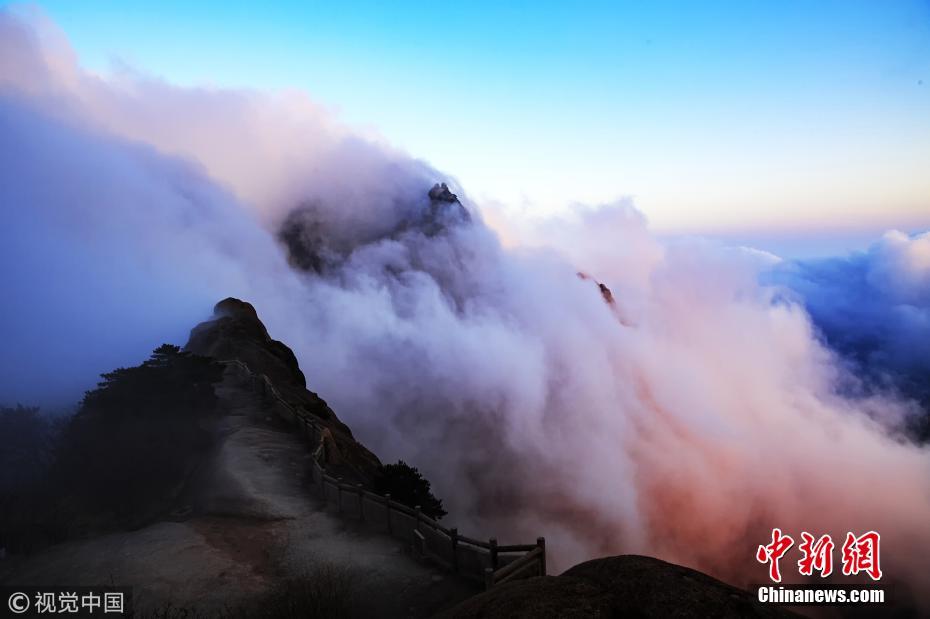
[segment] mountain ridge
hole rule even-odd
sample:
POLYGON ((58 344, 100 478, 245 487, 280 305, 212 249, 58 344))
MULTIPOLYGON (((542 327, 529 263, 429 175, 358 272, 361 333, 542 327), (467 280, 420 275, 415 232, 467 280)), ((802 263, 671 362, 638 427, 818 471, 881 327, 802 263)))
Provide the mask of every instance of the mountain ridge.
POLYGON ((253 305, 233 297, 229 297, 215 304, 213 317, 193 327, 184 350, 201 356, 210 357, 222 362, 235 360, 244 363, 253 374, 266 376, 276 391, 289 406, 313 415, 327 430, 326 464, 340 467, 341 473, 359 482, 372 483, 381 464, 379 458, 355 439, 350 429, 318 394, 308 389, 306 379, 292 350, 282 342, 271 338, 253 305))

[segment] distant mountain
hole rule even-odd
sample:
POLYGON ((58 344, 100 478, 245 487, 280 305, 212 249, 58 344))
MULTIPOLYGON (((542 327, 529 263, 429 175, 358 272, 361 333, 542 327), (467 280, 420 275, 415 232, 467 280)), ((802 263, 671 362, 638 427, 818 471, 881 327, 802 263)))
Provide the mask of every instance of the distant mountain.
POLYGON ((394 217, 363 228, 355 226, 337 226, 321 213, 320 205, 312 203, 299 205, 287 215, 277 231, 278 238, 286 249, 290 264, 299 270, 319 273, 323 273, 343 263, 351 253, 359 247, 389 239, 398 239, 408 232, 415 231, 431 237, 472 222, 470 213, 445 183, 436 183, 425 195, 423 201, 414 200, 404 205, 395 205, 397 211, 394 217))

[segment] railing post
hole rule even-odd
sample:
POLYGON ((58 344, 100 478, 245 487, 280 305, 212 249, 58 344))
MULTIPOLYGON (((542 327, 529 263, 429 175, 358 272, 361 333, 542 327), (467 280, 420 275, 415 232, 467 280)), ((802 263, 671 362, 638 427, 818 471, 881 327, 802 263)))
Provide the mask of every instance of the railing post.
POLYGON ((458 563, 458 558, 457 554, 458 546, 458 528, 452 527, 449 531, 451 541, 452 553, 452 567, 453 573, 458 573, 459 568, 458 563))
POLYGON ((484 574, 485 588, 486 590, 490 590, 494 584, 494 576, 492 568, 485 568, 484 574))
POLYGON ((337 477, 337 499, 338 511, 341 515, 342 511, 342 477, 337 477))
POLYGON ((537 537, 537 545, 542 551, 540 559, 540 576, 546 576, 547 572, 546 557, 546 546, 544 537, 537 537))
POLYGON ((386 512, 387 527, 389 535, 393 535, 392 523, 391 518, 391 508, 390 504, 391 500, 391 494, 387 492, 384 496, 384 500, 386 512))
POLYGON ((415 506, 416 518, 416 529, 419 533, 420 529, 420 525, 421 517, 422 513, 420 504, 415 506))
POLYGON ((359 483, 358 482, 357 487, 359 503, 359 516, 361 521, 365 521, 364 513, 363 496, 364 498, 363 489, 363 484, 359 483))
POLYGON ((496 538, 492 538, 489 540, 490 550, 490 556, 491 566, 492 570, 498 570, 498 543, 496 538))

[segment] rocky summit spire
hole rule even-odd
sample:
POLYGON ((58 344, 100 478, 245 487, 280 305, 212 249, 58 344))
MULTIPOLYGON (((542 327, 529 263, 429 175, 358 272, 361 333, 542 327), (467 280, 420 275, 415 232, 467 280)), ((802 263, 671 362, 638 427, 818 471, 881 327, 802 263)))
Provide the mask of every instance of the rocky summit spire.
POLYGON ((431 201, 454 203, 459 201, 456 195, 450 191, 446 183, 442 182, 443 183, 437 183, 433 185, 428 194, 431 201))

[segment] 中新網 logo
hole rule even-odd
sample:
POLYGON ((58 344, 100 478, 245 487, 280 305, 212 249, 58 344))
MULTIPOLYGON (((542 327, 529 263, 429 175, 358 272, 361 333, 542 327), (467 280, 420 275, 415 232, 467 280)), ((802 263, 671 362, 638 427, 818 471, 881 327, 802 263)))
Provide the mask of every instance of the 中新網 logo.
MULTIPOLYGON (((877 582, 882 576, 880 565, 880 534, 874 531, 870 531, 858 536, 849 531, 841 548, 842 574, 848 576, 864 573, 877 582)), ((816 570, 823 577, 829 576, 833 571, 833 554, 835 545, 830 535, 826 534, 816 538, 808 532, 802 532, 798 549, 802 555, 797 564, 801 575, 811 576, 816 570)), ((757 547, 756 560, 769 566, 769 577, 774 582, 781 582, 780 561, 796 543, 792 537, 783 533, 780 528, 773 528, 771 543, 757 547)))

